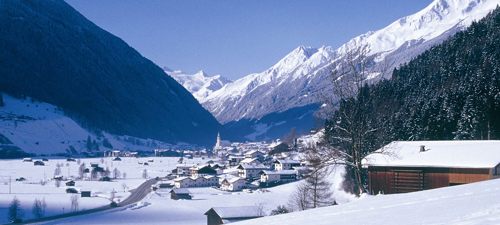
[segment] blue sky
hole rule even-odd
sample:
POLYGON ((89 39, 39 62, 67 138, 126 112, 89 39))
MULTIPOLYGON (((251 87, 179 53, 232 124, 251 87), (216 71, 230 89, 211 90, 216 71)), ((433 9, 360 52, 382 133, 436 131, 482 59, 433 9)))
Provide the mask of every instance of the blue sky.
POLYGON ((234 80, 252 73, 262 72, 272 66, 294 49, 301 45, 314 47, 329 46, 336 48, 352 38, 368 31, 381 29, 400 18, 417 12, 429 5, 433 0, 382 0, 378 1, 354 0, 343 1, 329 0, 163 0, 65 0, 74 8, 100 27, 119 37, 146 57, 161 67, 166 66, 174 70, 180 70, 192 74, 202 69, 210 76, 219 74, 234 80))

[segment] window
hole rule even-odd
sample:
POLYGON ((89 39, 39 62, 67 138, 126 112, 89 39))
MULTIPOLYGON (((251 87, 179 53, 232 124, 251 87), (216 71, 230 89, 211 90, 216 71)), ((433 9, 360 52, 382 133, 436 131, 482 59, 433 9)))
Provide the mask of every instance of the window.
POLYGON ((494 169, 493 174, 496 175, 500 175, 500 164, 498 164, 494 169))

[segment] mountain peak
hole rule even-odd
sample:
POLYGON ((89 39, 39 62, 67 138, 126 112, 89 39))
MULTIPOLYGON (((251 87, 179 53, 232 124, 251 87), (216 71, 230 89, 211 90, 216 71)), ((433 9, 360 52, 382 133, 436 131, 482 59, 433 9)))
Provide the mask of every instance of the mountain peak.
POLYGON ((203 70, 201 70, 199 71, 193 75, 196 76, 200 76, 206 78, 208 77, 208 73, 207 75, 203 70))

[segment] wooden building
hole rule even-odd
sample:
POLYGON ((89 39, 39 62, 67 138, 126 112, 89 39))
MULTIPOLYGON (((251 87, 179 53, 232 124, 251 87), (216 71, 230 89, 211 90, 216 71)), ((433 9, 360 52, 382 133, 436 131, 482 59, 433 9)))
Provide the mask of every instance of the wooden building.
POLYGON ((402 193, 431 189, 494 179, 500 177, 500 141, 417 141, 413 142, 394 142, 378 150, 373 154, 369 155, 364 162, 364 166, 368 168, 368 186, 370 193, 374 194, 383 193, 387 194, 402 193))
POLYGON ((257 206, 241 206, 239 207, 214 207, 207 211, 204 215, 208 216, 207 217, 207 225, 215 225, 226 224, 240 221, 245 220, 257 218, 265 216, 265 213, 257 206))
POLYGON ((91 191, 81 191, 81 197, 91 197, 91 191))
POLYGON ((184 199, 190 200, 193 197, 190 194, 189 190, 184 188, 175 188, 170 191, 171 197, 171 199, 175 200, 184 199))

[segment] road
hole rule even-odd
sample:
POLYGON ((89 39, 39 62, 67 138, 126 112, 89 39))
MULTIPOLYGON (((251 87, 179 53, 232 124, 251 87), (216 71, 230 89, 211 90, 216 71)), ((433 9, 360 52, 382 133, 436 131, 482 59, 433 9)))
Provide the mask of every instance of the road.
MULTIPOLYGON (((131 204, 135 203, 143 199, 151 190, 152 185, 156 184, 157 180, 155 179, 150 179, 141 184, 138 188, 131 190, 131 195, 126 199, 118 204, 118 207, 122 207, 131 204)), ((23 221, 23 224, 43 222, 64 218, 81 215, 104 211, 107 210, 116 208, 117 207, 112 207, 108 205, 104 206, 92 209, 56 215, 42 218, 23 221)))

